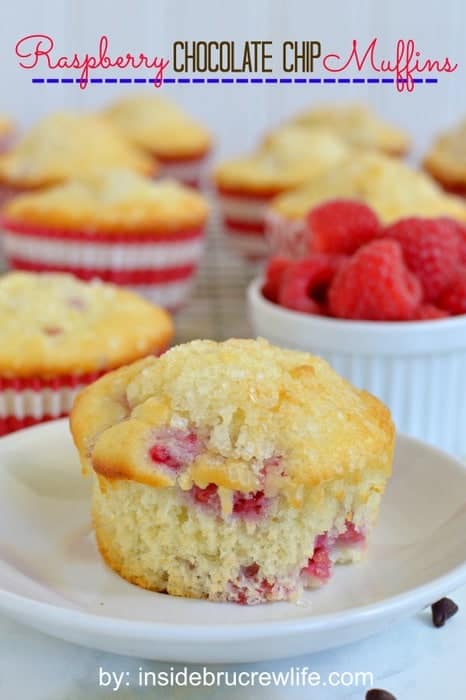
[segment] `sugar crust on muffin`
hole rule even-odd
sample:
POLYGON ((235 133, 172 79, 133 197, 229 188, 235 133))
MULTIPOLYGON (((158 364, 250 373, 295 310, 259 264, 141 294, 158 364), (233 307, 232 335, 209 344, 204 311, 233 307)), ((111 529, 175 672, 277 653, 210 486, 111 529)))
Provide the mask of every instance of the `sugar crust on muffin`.
POLYGON ((142 174, 151 175, 158 169, 155 161, 130 143, 109 123, 100 117, 69 112, 58 112, 45 117, 36 125, 7 153, 0 155, 0 182, 13 186, 28 188, 40 187, 62 182, 71 177, 93 171, 97 168, 126 168, 142 174))
POLYGON ((112 369, 165 349, 173 334, 171 317, 163 310, 125 289, 97 282, 85 283, 65 274, 37 274, 14 272, 0 278, 0 315, 2 331, 2 342, 0 346, 0 374, 4 377, 46 377, 61 374, 78 374, 112 369))
POLYGON ((137 96, 124 97, 114 103, 104 111, 103 115, 131 141, 136 145, 163 159, 192 158, 203 156, 210 148, 212 144, 212 139, 207 129, 195 121, 178 106, 169 100, 158 95, 141 94, 137 96))
POLYGON ((149 358, 107 375, 79 394, 71 414, 71 428, 84 470, 94 473, 93 519, 99 548, 109 565, 127 580, 149 589, 182 596, 250 603, 296 598, 302 588, 321 584, 329 578, 332 562, 356 561, 363 553, 365 540, 376 519, 380 501, 391 467, 394 431, 389 412, 376 398, 347 384, 321 359, 302 353, 277 349, 262 340, 231 340, 224 343, 197 341, 174 348, 159 359, 149 358))
POLYGON ((369 204, 376 212, 383 222, 389 222, 406 216, 448 216, 466 220, 466 207, 461 199, 444 193, 428 175, 414 169, 394 158, 374 153, 364 153, 348 158, 337 167, 331 169, 291 192, 279 196, 271 203, 271 211, 290 219, 302 219, 310 208, 323 201, 334 198, 346 198, 359 199, 369 204))
POLYGON ((323 126, 333 131, 346 142, 355 147, 379 150, 389 155, 403 155, 409 149, 410 141, 408 135, 400 129, 390 124, 376 115, 366 104, 329 104, 306 110, 297 115, 293 121, 298 124, 313 128, 323 126))
POLYGON ((108 233, 149 234, 160 232, 167 233, 195 229, 204 225, 208 215, 208 206, 206 201, 199 193, 172 180, 153 181, 128 170, 100 170, 38 192, 19 195, 10 201, 3 210, 3 214, 10 224, 15 222, 74 230, 83 230, 108 233))

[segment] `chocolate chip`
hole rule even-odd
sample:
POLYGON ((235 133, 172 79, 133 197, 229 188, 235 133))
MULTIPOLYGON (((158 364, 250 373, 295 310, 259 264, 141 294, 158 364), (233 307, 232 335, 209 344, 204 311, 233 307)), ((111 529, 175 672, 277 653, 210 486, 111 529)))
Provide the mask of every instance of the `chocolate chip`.
POLYGON ((396 700, 395 696, 391 693, 385 690, 381 689, 374 689, 369 690, 366 694, 366 700, 396 700))
POLYGON ((445 597, 431 605, 432 613, 432 617, 433 625, 438 628, 443 627, 446 621, 458 612, 458 606, 450 599, 445 597))

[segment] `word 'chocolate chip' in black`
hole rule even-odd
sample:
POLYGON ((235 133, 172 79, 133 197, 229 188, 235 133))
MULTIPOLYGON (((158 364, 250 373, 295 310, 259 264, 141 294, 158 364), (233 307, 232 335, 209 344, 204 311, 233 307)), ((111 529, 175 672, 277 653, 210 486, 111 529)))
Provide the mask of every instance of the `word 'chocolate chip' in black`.
POLYGON ((366 696, 366 700, 396 700, 395 696, 391 693, 385 690, 381 689, 372 689, 367 692, 366 696))
POLYGON ((434 626, 438 628, 444 626, 445 622, 454 615, 458 612, 458 606, 451 599, 444 597, 435 603, 431 606, 432 612, 432 619, 434 626))

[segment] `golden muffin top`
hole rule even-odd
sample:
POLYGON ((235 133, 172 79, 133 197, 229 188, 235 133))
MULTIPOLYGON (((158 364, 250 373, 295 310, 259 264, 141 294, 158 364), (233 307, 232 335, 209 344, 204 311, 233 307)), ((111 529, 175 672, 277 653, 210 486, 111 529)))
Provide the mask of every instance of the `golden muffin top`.
POLYGON ((130 143, 110 124, 102 118, 68 112, 59 112, 48 116, 35 125, 11 150, 0 156, 0 181, 15 187, 33 188, 52 185, 63 181, 71 177, 91 172, 97 168, 125 168, 147 175, 154 173, 157 167, 152 159, 130 143))
POLYGON ((208 203, 198 192, 175 181, 167 180, 155 181, 126 170, 100 170, 40 191, 20 195, 10 200, 4 208, 3 215, 10 224, 15 223, 61 227, 71 230, 83 230, 110 234, 115 233, 135 234, 174 233, 202 226, 206 221, 208 213, 208 203))
POLYGON ((189 158, 203 155, 209 150, 212 144, 212 140, 208 130, 194 120, 175 104, 164 97, 148 93, 135 96, 126 97, 117 101, 102 113, 130 140, 136 145, 162 158, 189 158))
POLYGON ((298 126, 287 126, 267 136, 259 150, 248 156, 223 162, 217 166, 214 176, 218 188, 253 194, 272 194, 297 187, 307 180, 320 174, 328 168, 337 164, 350 153, 348 147, 336 136, 324 128, 308 129, 298 126))
POLYGON ((335 373, 325 361, 306 353, 280 349, 263 340, 233 339, 222 343, 200 340, 175 347, 158 359, 149 358, 107 375, 79 394, 71 414, 71 430, 85 470, 90 468, 109 478, 135 480, 156 487, 168 487, 176 483, 187 491, 195 484, 204 489, 211 482, 224 489, 252 492, 265 487, 266 494, 283 490, 298 507, 304 489, 332 478, 351 476, 356 481, 370 476, 372 471, 389 475, 395 430, 388 409, 370 394, 357 390, 335 373))
POLYGON ((429 172, 447 185, 456 186, 454 185, 466 186, 466 119, 453 128, 439 135, 424 159, 424 165, 429 172))
POLYGON ((66 274, 38 274, 15 272, 0 277, 0 374, 4 377, 38 377, 45 378, 59 374, 77 374, 111 369, 164 349, 173 335, 172 320, 165 311, 127 290, 100 282, 86 283, 66 274))
POLYGON ((272 201, 270 211, 286 218, 295 219, 302 219, 311 208, 324 201, 335 198, 350 198, 364 201, 374 209, 384 224, 408 216, 420 216, 429 217, 446 216, 466 220, 466 206, 461 199, 445 194, 429 176, 408 166, 397 159, 374 153, 364 153, 350 158, 324 173, 319 178, 315 178, 299 189, 282 195, 272 201))
POLYGON ((361 104, 348 104, 342 105, 330 104, 306 110, 297 115, 293 121, 304 126, 314 128, 323 126, 335 132, 341 138, 352 146, 377 150, 384 152, 390 155, 402 155, 409 149, 409 137, 400 129, 381 119, 369 109, 367 105, 361 104))
POLYGON ((9 134, 13 132, 14 128, 14 124, 12 119, 4 114, 0 114, 0 137, 8 136, 9 134))

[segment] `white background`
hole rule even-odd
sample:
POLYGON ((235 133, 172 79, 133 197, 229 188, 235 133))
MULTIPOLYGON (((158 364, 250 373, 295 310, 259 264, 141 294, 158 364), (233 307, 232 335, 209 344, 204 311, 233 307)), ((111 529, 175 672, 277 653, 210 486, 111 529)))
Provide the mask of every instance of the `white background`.
MULTIPOLYGON (((89 52, 95 54, 99 37, 105 33, 110 37, 110 54, 131 52, 170 57, 173 40, 234 40, 240 43, 247 39, 273 40, 277 55, 283 40, 320 40, 325 52, 347 52, 354 37, 363 44, 378 36, 381 57, 392 58, 397 38, 413 38, 423 57, 443 59, 446 55, 461 65, 455 74, 441 76, 438 85, 418 85, 413 94, 398 94, 392 85, 336 85, 164 86, 166 94, 176 98, 195 115, 209 125, 216 135, 218 155, 236 153, 252 145, 260 132, 300 107, 319 101, 361 99, 368 101, 383 115, 410 130, 418 153, 426 147, 435 132, 451 124, 465 114, 466 4, 463 0, 385 0, 233 0, 227 3, 220 0, 45 0, 3 0, 0 11, 0 67, 3 91, 0 109, 10 113, 25 125, 51 110, 63 107, 85 109, 98 107, 119 93, 140 90, 138 86, 94 85, 83 91, 73 85, 31 85, 31 72, 20 70, 14 52, 15 41, 29 33, 47 33, 55 39, 57 55, 89 52)), ((33 74, 41 78, 47 72, 39 69, 33 74)))

